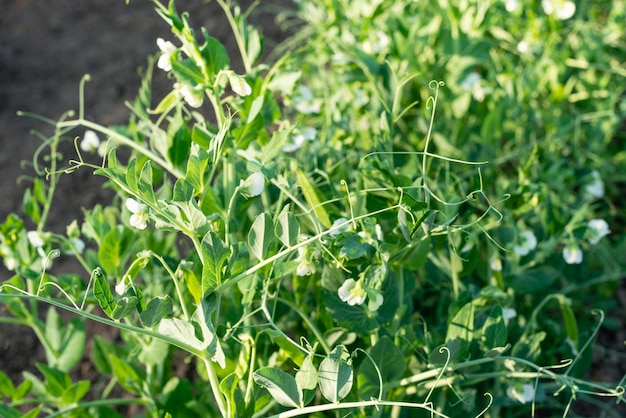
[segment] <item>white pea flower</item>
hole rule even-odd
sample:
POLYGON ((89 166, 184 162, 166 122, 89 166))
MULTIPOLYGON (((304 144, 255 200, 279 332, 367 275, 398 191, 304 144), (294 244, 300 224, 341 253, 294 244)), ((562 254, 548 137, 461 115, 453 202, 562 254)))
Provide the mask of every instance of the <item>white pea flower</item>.
POLYGON ((525 54, 530 52, 531 50, 530 43, 525 40, 521 40, 517 45, 517 49, 521 54, 525 54))
POLYGON ((347 229, 349 225, 347 224, 349 223, 348 219, 342 217, 334 221, 330 229, 333 230, 328 234, 331 236, 336 236, 347 229))
POLYGON ((66 254, 72 255, 73 254, 82 254, 85 248, 85 244, 84 241, 79 238, 75 237, 71 238, 70 239, 69 248, 66 248, 64 252, 66 254))
POLYGON ((304 127, 304 128, 297 130, 293 138, 293 143, 284 146, 282 150, 285 152, 294 152, 301 148, 302 144, 306 141, 310 141, 314 140, 317 136, 317 129, 310 127, 304 127))
POLYGON ((534 399, 535 394, 535 390, 533 385, 529 384, 522 384, 521 388, 515 387, 509 387, 507 390, 507 395, 510 399, 515 400, 523 404, 530 402, 534 399))
POLYGON ((316 114, 320 112, 320 107, 319 102, 314 98, 312 93, 310 89, 303 85, 298 86, 298 94, 293 99, 293 104, 296 110, 301 113, 306 114, 316 114))
POLYGON ((357 281, 353 279, 347 279, 338 290, 339 297, 342 301, 347 303, 351 306, 363 304, 367 296, 367 294, 364 288, 361 280, 357 281))
POLYGON ((83 137, 82 141, 80 143, 80 150, 88 152, 94 152, 98 151, 101 142, 98 136, 95 131, 91 130, 86 130, 83 137))
POLYGON ((228 73, 228 77, 231 88, 234 92, 240 96, 249 96, 252 92, 251 88, 247 82, 244 76, 240 76, 231 71, 228 73))
POLYGON ((560 20, 566 20, 572 17, 576 10, 576 6, 573 1, 565 0, 542 0, 541 4, 544 11, 547 15, 553 16, 560 20))
POLYGON ((587 225, 588 229, 587 230, 589 238, 589 242, 593 245, 597 244, 602 238, 606 236, 611 232, 609 228, 608 224, 605 220, 601 219, 591 219, 587 225))
POLYGON ((115 287, 115 291, 118 295, 122 296, 123 295, 127 292, 130 287, 130 282, 129 278, 125 275, 115 287))
POLYGON ((519 4, 519 1, 517 0, 503 0, 503 1, 505 4, 505 9, 510 13, 516 10, 519 4))
POLYGON ((131 198, 126 199, 126 207, 132 214, 130 218, 130 224, 131 226, 141 230, 145 229, 149 220, 147 211, 146 210, 147 208, 145 204, 142 204, 131 198))
POLYGON ((604 189, 604 183, 598 171, 594 170, 590 173, 591 181, 585 185, 583 189, 583 193, 586 198, 597 199, 604 197, 605 190, 604 189))
POLYGON ((583 254, 581 249, 576 243, 572 241, 565 246, 562 253, 564 259, 567 264, 580 264, 583 259, 583 254))
POLYGON ((196 108, 202 106, 204 96, 202 92, 195 92, 188 84, 175 83, 174 88, 178 91, 189 106, 196 108))
POLYGON ((27 233, 27 237, 30 244, 34 247, 40 248, 44 246, 45 243, 43 238, 41 234, 37 231, 30 231, 28 232, 27 233))
POLYGON ((505 323, 505 325, 508 325, 509 321, 517 316, 517 313, 515 309, 510 308, 506 308, 502 310, 503 319, 505 323))
POLYGON ((375 231, 376 239, 381 242, 385 241, 384 240, 384 235, 381 227, 380 224, 376 224, 375 227, 375 231))
POLYGON ((298 256, 296 259, 299 263, 296 269, 296 274, 299 276, 308 276, 316 272, 316 268, 314 263, 308 259, 307 255, 308 253, 306 247, 298 247, 298 256))
POLYGON ((535 249, 537 245, 537 240, 534 234, 531 230, 523 230, 519 235, 519 239, 520 243, 514 246, 513 251, 517 254, 521 256, 525 256, 535 249))
POLYGON ((157 67, 164 71, 169 72, 172 68, 171 62, 172 54, 176 53, 178 49, 176 47, 172 42, 166 41, 162 38, 158 38, 156 42, 158 46, 161 51, 161 54, 158 59, 157 63, 157 67))
POLYGON ((374 40, 370 39, 364 41, 362 45, 363 51, 369 54, 377 54, 381 52, 385 48, 389 45, 389 39, 388 35, 383 32, 379 31, 374 34, 375 38, 374 40))
POLYGON ((253 197, 257 196, 261 194, 264 188, 265 184, 265 178, 261 172, 253 172, 243 183, 243 187, 247 187, 247 194, 249 197, 253 197))
POLYGON ((502 261, 499 256, 495 256, 490 259, 490 267, 492 271, 496 271, 498 272, 502 271, 502 261))
POLYGON ((479 73, 474 71, 469 74, 460 82, 460 86, 462 89, 471 93, 475 100, 482 102, 487 94, 491 93, 492 89, 488 87, 483 87, 481 83, 482 79, 479 73))

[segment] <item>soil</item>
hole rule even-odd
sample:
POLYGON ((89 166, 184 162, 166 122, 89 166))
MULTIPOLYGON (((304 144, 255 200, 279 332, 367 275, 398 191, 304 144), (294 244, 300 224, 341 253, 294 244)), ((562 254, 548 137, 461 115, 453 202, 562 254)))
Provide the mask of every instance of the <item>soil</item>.
MULTIPOLYGON (((88 118, 105 125, 126 123, 129 112, 123 102, 133 100, 141 82, 137 69, 146 65, 148 55, 158 52, 155 41, 159 36, 171 40, 169 27, 155 12, 151 1, 135 0, 128 5, 122 0, 3 0, 0 16, 0 223, 12 212, 20 213, 23 193, 33 169, 28 164, 41 141, 30 132, 34 129, 50 136, 53 128, 37 120, 15 115, 18 110, 31 112, 57 120, 66 110, 78 108, 78 83, 84 74, 89 73, 92 79, 86 86, 85 103, 88 118)), ((63 232, 69 221, 82 218, 81 208, 110 200, 110 192, 101 189, 101 180, 84 170, 62 178, 48 225, 52 231, 63 232)), ((0 370, 7 372, 16 384, 22 381, 22 371, 36 372, 34 364, 46 360, 36 337, 28 328, 0 323, 0 370)), ((626 372, 623 343, 626 338, 626 320, 618 318, 612 331, 601 331, 598 341, 605 349, 597 349, 591 378, 601 381, 619 381, 626 372)), ((208 4, 195 0, 177 0, 177 9, 190 11, 193 27, 205 26, 210 34, 223 42, 229 51, 236 51, 236 45, 221 11, 215 1, 208 4)), ((262 27, 267 51, 286 36, 275 20, 276 12, 292 5, 288 0, 264 0, 253 14, 253 23, 262 27)), ((162 97, 171 82, 156 70, 154 97, 162 97)), ((90 324, 89 334, 116 338, 115 331, 97 324, 90 324)), ((76 378, 90 379, 96 376, 86 360, 78 369, 76 378)), ((576 407, 576 412, 582 416, 600 416, 597 410, 576 407)), ((622 309, 626 308, 626 290, 623 285, 617 298, 622 309)), ((68 143, 62 150, 67 160, 72 157, 72 146, 68 143)), ((0 266, 0 281, 7 279, 9 273, 0 266)), ((71 270, 74 266, 61 263, 58 268, 71 270)), ((251 2, 239 2, 244 9, 251 2)))

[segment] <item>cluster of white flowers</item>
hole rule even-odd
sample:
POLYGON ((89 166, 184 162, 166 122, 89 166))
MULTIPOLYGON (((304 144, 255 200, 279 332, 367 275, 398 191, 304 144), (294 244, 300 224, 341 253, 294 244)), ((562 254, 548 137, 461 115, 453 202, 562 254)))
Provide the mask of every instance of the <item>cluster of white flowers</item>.
POLYGON ((541 3, 543 9, 546 14, 555 17, 560 20, 566 20, 572 17, 576 10, 576 5, 573 1, 567 0, 542 0, 541 3))
POLYGON ((36 248, 38 254, 41 258, 42 269, 49 269, 52 265, 52 258, 46 252, 44 248, 45 244, 48 239, 47 234, 44 234, 38 231, 27 231, 27 238, 29 242, 32 246, 36 248))
POLYGON ((593 169, 589 176, 589 181, 584 185, 583 190, 583 194, 585 198, 590 199, 601 199, 604 195, 605 192, 604 183, 598 171, 593 169))
POLYGON ((294 141, 290 144, 288 144, 283 147, 282 150, 289 153, 294 152, 300 149, 304 142, 309 141, 313 141, 317 136, 317 129, 310 127, 302 127, 304 128, 297 129, 292 139, 294 141))
POLYGON ((100 157, 104 157, 106 150, 106 142, 102 142, 98 136, 97 133, 92 130, 86 130, 80 143, 80 150, 87 152, 96 152, 100 157))
MULTIPOLYGON (((172 71, 172 64, 177 58, 179 50, 172 42, 166 41, 159 37, 156 42, 161 52, 157 62, 157 67, 166 72, 172 71)), ((198 108, 203 105, 204 93, 204 89, 200 86, 194 87, 184 83, 175 83, 174 88, 181 98, 191 107, 198 108)), ((221 73, 226 75, 233 91, 240 96, 246 96, 251 95, 252 91, 244 76, 237 75, 234 71, 229 70, 221 73)))
MULTIPOLYGON (((319 256, 319 250, 317 250, 311 254, 307 247, 298 247, 298 255, 295 261, 299 262, 295 273, 299 276, 308 276, 316 272, 316 267, 315 262, 312 260, 318 256, 319 256)), ((300 239, 307 239, 304 236, 300 239)))
POLYGON ((513 251, 520 256, 524 256, 528 255, 531 251, 535 249, 537 245, 537 241, 536 237, 533 232, 534 231, 528 230, 522 230, 519 234, 518 244, 514 246, 513 251))
MULTIPOLYGON (((592 219, 588 221, 585 236, 591 245, 595 245, 604 237, 610 233, 609 225, 604 219, 592 219)), ((564 259, 567 264, 580 264, 583 260, 583 253, 579 245, 572 239, 564 246, 562 254, 564 259)))
POLYGON ((355 281, 355 280, 351 278, 346 280, 338 290, 339 299, 351 306, 364 304, 367 297, 369 299, 368 304, 368 309, 373 312, 377 311, 384 302, 384 297, 378 290, 365 287, 362 280, 355 281))
POLYGON ((460 87, 464 90, 471 93, 475 100, 482 102, 486 96, 492 92, 492 89, 489 87, 483 86, 482 82, 482 78, 478 72, 472 71, 460 82, 460 87))
POLYGON ((132 198, 128 198, 125 203, 127 208, 132 214, 129 221, 131 226, 140 230, 146 229, 149 219, 146 205, 138 202, 132 198))
POLYGON ((530 402, 534 399, 535 395, 535 387, 531 384, 524 384, 520 387, 516 386, 509 386, 507 389, 507 396, 511 399, 519 402, 523 404, 530 402))
POLYGON ((264 175, 260 172, 254 172, 244 181, 240 182, 240 186, 243 190, 243 194, 248 197, 254 197, 260 195, 264 189, 265 183, 265 179, 264 175))
POLYGON ((320 101, 314 98, 312 91, 304 85, 300 85, 298 88, 298 94, 292 98, 292 102, 295 109, 299 112, 303 114, 318 114, 320 111, 320 101))

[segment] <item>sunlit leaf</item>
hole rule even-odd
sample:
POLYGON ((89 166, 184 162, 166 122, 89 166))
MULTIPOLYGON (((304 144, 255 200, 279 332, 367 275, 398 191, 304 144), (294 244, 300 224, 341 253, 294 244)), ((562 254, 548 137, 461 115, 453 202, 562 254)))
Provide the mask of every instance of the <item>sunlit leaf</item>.
POLYGON ((352 367, 343 357, 346 352, 344 346, 337 346, 320 364, 318 372, 320 390, 323 396, 330 402, 338 402, 347 396, 352 388, 353 380, 353 372, 352 367))
POLYGON ((298 386, 294 377, 286 373, 279 369, 270 367, 265 367, 255 371, 253 375, 255 382, 259 385, 266 388, 278 404, 288 407, 298 408, 303 406, 302 395, 302 391, 298 386))

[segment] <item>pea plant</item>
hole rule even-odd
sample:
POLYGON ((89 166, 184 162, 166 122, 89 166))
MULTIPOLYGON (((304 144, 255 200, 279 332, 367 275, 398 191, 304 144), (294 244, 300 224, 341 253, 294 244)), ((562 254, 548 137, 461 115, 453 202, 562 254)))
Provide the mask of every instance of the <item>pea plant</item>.
POLYGON ((600 382, 589 377, 596 337, 613 312, 610 300, 624 274, 624 234, 616 230, 624 203, 616 193, 624 166, 623 134, 625 77, 624 2, 534 1, 528 9, 516 1, 458 2, 301 0, 281 19, 293 35, 263 59, 263 35, 246 21, 249 12, 225 0, 218 0, 239 49, 231 52, 205 29, 196 30, 173 3, 152 2, 172 33, 156 40, 157 54, 150 59, 126 126, 104 126, 87 118, 83 99, 89 76, 79 83, 79 106, 56 121, 33 115, 52 126, 33 161, 36 173, 22 203, 25 219, 13 213, 0 226, 0 255, 12 276, 0 284, 0 301, 11 314, 0 321, 31 327, 45 350, 46 362, 36 364, 39 374, 25 372, 19 384, 0 371, 1 416, 117 417, 130 410, 149 417, 474 416, 567 415, 585 401, 609 414, 624 403, 624 382, 600 382), (116 195, 111 201, 83 210, 84 218, 70 221, 64 234, 50 232, 47 223, 58 179, 77 170, 93 170, 116 195), (86 327, 95 320, 120 331, 117 341, 96 336, 87 351, 86 327), (152 97, 153 71, 165 72, 173 88, 163 97, 152 97), (74 369, 85 356, 101 379, 76 381, 74 369), (75 258, 82 272, 54 273, 58 257, 75 258), (61 141, 73 141, 76 156, 67 161, 58 153, 61 141), (230 67, 234 54, 244 67, 239 74, 230 67))

